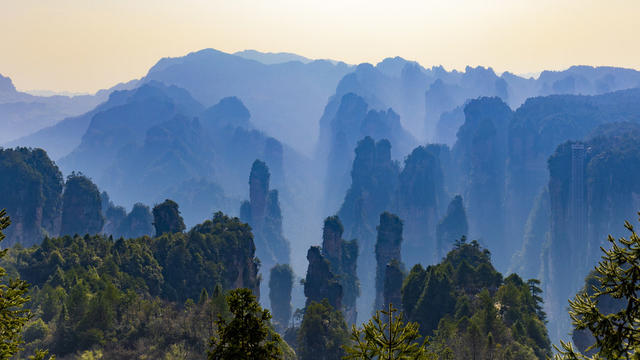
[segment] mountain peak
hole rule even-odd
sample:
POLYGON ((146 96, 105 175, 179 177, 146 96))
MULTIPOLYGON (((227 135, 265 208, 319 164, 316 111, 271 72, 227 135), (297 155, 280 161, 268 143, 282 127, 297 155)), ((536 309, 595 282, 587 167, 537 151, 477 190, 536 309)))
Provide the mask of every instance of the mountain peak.
POLYGON ((8 77, 6 77, 1 74, 0 75, 0 93, 5 93, 3 92, 10 93, 15 93, 16 89, 12 82, 12 80, 8 77))

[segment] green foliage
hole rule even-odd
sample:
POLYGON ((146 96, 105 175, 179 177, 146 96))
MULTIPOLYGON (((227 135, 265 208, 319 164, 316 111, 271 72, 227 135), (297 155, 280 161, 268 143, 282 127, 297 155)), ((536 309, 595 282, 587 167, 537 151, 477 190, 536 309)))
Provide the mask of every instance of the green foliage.
POLYGON ((297 347, 296 352, 300 360, 328 360, 339 359, 345 354, 343 346, 347 344, 349 335, 342 313, 331 306, 326 298, 320 302, 312 302, 306 307, 303 319, 297 335, 297 347))
POLYGON ((20 243, 27 246, 40 241, 43 233, 55 231, 55 222, 60 218, 62 202, 62 193, 64 182, 62 175, 58 168, 48 157, 45 151, 40 149, 16 148, 14 149, 0 149, 0 189, 5 189, 0 194, 0 203, 11 217, 14 224, 12 228, 5 230, 6 239, 5 246, 10 246, 16 243, 20 243))
POLYGON ((390 303, 387 310, 379 311, 360 329, 353 325, 351 335, 352 345, 345 346, 347 354, 343 359, 362 360, 387 360, 398 359, 415 360, 438 359, 435 355, 426 352, 427 338, 420 342, 421 335, 418 330, 419 326, 416 322, 404 322, 402 312, 394 317, 397 311, 390 303))
POLYGON ((258 359, 282 359, 282 350, 276 345, 280 340, 279 336, 268 327, 271 316, 268 310, 263 310, 257 302, 255 297, 248 288, 232 290, 227 298, 229 308, 233 316, 230 322, 221 317, 216 322, 217 328, 216 335, 211 338, 211 349, 208 354, 208 360, 218 360, 245 359, 249 360, 258 359))
MULTIPOLYGON (((0 359, 9 359, 21 350, 22 338, 22 331, 30 316, 29 311, 23 308, 26 303, 30 300, 27 294, 28 284, 26 281, 17 279, 11 279, 3 281, 0 285, 0 359)), ((6 238, 3 232, 10 224, 10 220, 4 209, 0 211, 0 242, 6 238)), ((6 270, 0 266, 0 280, 7 276, 6 270)), ((7 249, 0 251, 0 259, 6 255, 7 249)))
POLYGON ((112 239, 101 235, 46 238, 41 245, 29 248, 13 247, 2 261, 10 273, 16 273, 34 285, 29 306, 35 317, 27 326, 25 333, 25 354, 34 354, 36 348, 48 348, 58 355, 80 354, 90 348, 103 351, 104 358, 115 359, 137 358, 143 355, 153 358, 162 358, 171 351, 186 351, 190 359, 202 358, 207 350, 207 344, 215 329, 214 319, 219 315, 225 317, 228 312, 223 289, 229 289, 239 285, 258 289, 257 261, 250 228, 239 220, 217 213, 212 219, 196 226, 187 233, 165 234, 158 238, 112 239))
POLYGON ((623 237, 617 240, 611 236, 607 237, 611 245, 610 249, 601 248, 603 252, 602 259, 595 268, 598 285, 593 287, 592 295, 586 292, 577 295, 574 299, 569 301, 571 318, 576 330, 589 330, 595 339, 595 343, 586 350, 597 350, 596 354, 591 358, 581 354, 569 343, 561 342, 561 351, 554 359, 616 359, 620 358, 635 359, 640 358, 640 326, 638 322, 640 318, 640 302, 637 297, 640 292, 640 237, 629 222, 625 222, 625 227, 630 233, 628 239, 623 237), (623 301, 623 305, 616 311, 604 314, 598 306, 598 301, 609 297, 623 301))
POLYGON ((160 236, 165 233, 170 233, 170 234, 182 232, 186 229, 183 219, 180 213, 178 204, 170 199, 166 199, 163 203, 155 205, 153 209, 154 226, 156 231, 156 236, 160 236))
POLYGON ((464 237, 460 240, 455 242, 453 250, 449 252, 441 263, 425 269, 418 265, 412 269, 403 284, 402 305, 408 320, 420 324, 420 332, 431 337, 429 350, 443 356, 440 352, 450 348, 450 355, 455 358, 476 359, 491 358, 528 359, 543 359, 550 355, 550 343, 547 335, 541 303, 541 291, 536 280, 524 281, 518 276, 513 274, 503 280, 502 275, 493 268, 488 251, 484 249, 475 241, 468 243, 464 237))

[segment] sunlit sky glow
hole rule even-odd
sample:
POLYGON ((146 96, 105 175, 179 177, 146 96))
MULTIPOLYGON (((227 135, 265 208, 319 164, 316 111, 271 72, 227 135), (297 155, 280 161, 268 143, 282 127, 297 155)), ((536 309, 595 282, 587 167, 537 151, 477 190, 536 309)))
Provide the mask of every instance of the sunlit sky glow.
POLYGON ((385 57, 398 56, 417 61, 428 67, 442 64, 448 69, 462 69, 467 65, 491 66, 498 72, 532 73, 545 69, 563 69, 575 64, 606 65, 640 68, 640 0, 484 0, 415 0, 327 0, 317 1, 295 0, 55 0, 0 0, 0 74, 11 77, 19 90, 42 89, 79 92, 91 92, 142 76, 162 57, 183 55, 204 48, 214 48, 227 52, 249 49, 274 52, 293 52, 312 58, 332 58, 352 63, 377 62, 385 57))

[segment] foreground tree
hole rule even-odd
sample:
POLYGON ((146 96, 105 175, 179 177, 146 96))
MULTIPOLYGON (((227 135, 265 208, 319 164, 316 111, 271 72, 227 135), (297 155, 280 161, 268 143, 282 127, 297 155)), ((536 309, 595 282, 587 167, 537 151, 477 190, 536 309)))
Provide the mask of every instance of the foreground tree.
MULTIPOLYGON (((15 279, 4 281, 4 278, 7 274, 4 268, 0 267, 0 279, 3 280, 0 286, 0 359, 8 359, 14 356, 17 352, 21 350, 20 346, 22 343, 21 331, 29 318, 29 314, 28 310, 23 309, 23 305, 29 301, 28 295, 26 296, 28 285, 26 281, 15 279)), ((3 232, 10 224, 10 220, 4 209, 0 211, 0 243, 5 237, 3 232)), ((0 251, 0 259, 6 255, 7 249, 0 251)))
POLYGON ((324 299, 320 302, 312 301, 305 309, 303 319, 297 337, 297 347, 296 352, 300 360, 329 360, 340 359, 345 354, 343 347, 348 341, 349 336, 347 326, 341 311, 332 307, 327 299, 324 299))
POLYGON ((576 330, 589 330, 595 339, 595 343, 586 351, 594 350, 598 352, 592 357, 588 357, 580 353, 569 343, 561 342, 561 349, 556 348, 560 352, 554 359, 559 360, 608 359, 640 359, 640 300, 637 296, 640 292, 640 237, 629 222, 625 222, 625 226, 630 233, 629 239, 623 238, 616 240, 610 235, 608 239, 612 246, 609 250, 602 249, 604 255, 595 270, 598 285, 593 288, 594 292, 591 296, 586 292, 576 296, 574 300, 570 300, 570 315, 576 330), (624 305, 619 311, 611 313, 602 313, 598 306, 599 298, 611 297, 622 301, 624 305))
MULTIPOLYGON (((30 318, 32 313, 22 307, 31 299, 26 295, 29 285, 26 281, 15 279, 3 280, 7 275, 6 270, 0 266, 0 359, 3 360, 9 359, 16 355, 21 350, 23 328, 30 318)), ((6 238, 3 232, 11 223, 4 209, 0 211, 0 243, 6 238)), ((34 356, 29 357, 29 359, 38 360, 46 359, 47 351, 37 351, 34 356)), ((7 254, 7 249, 0 251, 0 260, 7 254)), ((50 357, 49 360, 54 360, 54 357, 50 357)))
POLYGON ((229 322, 220 317, 216 322, 218 332, 212 337, 210 345, 211 349, 208 354, 208 360, 228 360, 232 359, 242 360, 265 359, 263 360, 279 359, 283 357, 282 351, 278 346, 279 336, 269 328, 269 322, 271 318, 269 311, 261 308, 251 290, 244 288, 232 290, 227 298, 228 305, 233 317, 229 322))
POLYGON ((353 345, 345 347, 347 354, 343 359, 362 360, 375 360, 412 359, 422 360, 437 359, 426 351, 427 339, 420 341, 419 324, 414 322, 404 322, 402 313, 395 315, 398 311, 390 303, 387 310, 379 311, 360 329, 353 326, 351 337, 353 345))

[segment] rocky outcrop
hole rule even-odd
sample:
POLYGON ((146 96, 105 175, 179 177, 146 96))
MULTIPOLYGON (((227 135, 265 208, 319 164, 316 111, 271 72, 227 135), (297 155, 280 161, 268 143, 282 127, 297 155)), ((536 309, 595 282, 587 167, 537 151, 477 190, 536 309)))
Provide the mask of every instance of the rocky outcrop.
POLYGON ((102 205, 99 191, 97 187, 90 179, 83 175, 78 173, 73 173, 67 178, 63 195, 63 200, 61 226, 60 235, 89 234, 96 234, 102 231, 104 223, 104 218, 101 211, 102 205))
POLYGON ((332 307, 336 309, 342 308, 343 290, 339 280, 331 270, 329 262, 322 254, 320 247, 313 246, 308 250, 307 259, 309 263, 307 273, 304 282, 304 293, 306 297, 306 307, 312 302, 320 302, 324 299, 327 299, 332 307))
POLYGON ((345 320, 350 324, 355 324, 357 319, 356 300, 360 293, 357 271, 358 249, 358 244, 357 240, 346 241, 342 238, 343 230, 343 226, 340 220, 337 216, 332 216, 325 219, 324 223, 323 232, 322 255, 329 261, 330 269, 338 278, 343 290, 343 294, 342 309, 345 320))
POLYGON ((270 190, 270 172, 265 162, 259 160, 255 160, 252 166, 249 181, 249 196, 250 200, 245 202, 241 205, 240 214, 242 220, 247 222, 252 227, 255 239, 257 256, 262 262, 264 267, 269 269, 277 263, 284 264, 289 262, 289 244, 282 234, 282 216, 280 208, 278 190, 270 190))
POLYGON ((465 210, 462 198, 460 195, 456 195, 449 204, 445 215, 440 221, 436 227, 437 249, 438 259, 442 258, 452 249, 455 242, 468 235, 468 224, 465 210))
MULTIPOLYGON (((376 233, 376 227, 381 213, 391 209, 399 171, 397 163, 391 159, 391 146, 388 140, 375 141, 370 137, 366 137, 357 143, 351 174, 351 185, 345 197, 338 215, 345 225, 345 238, 357 239, 359 247, 358 268, 358 274, 362 287, 362 296, 361 301, 374 298, 375 290, 375 276, 374 249, 376 233)), ((363 307, 369 308, 371 305, 360 304, 361 312, 369 313, 363 307)))
POLYGON ((387 139, 391 146, 391 155, 395 158, 399 158, 411 149, 415 141, 402 127, 399 116, 391 109, 379 111, 369 109, 369 105, 364 98, 352 93, 346 93, 340 100, 332 120, 325 125, 329 127, 327 131, 327 139, 321 139, 320 146, 323 147, 320 156, 327 161, 325 187, 330 197, 327 199, 326 210, 331 211, 339 206, 341 196, 332 194, 344 194, 348 187, 349 181, 349 170, 353 160, 352 151, 360 139, 369 136, 374 140, 387 139))
POLYGON ((245 201, 241 204, 240 213, 241 220, 246 222, 252 227, 256 248, 256 255, 261 261, 263 271, 262 276, 264 280, 262 287, 262 292, 266 292, 266 285, 269 281, 269 273, 264 272, 277 264, 288 264, 290 260, 289 242, 284 238, 282 231, 282 218, 278 190, 270 190, 270 172, 266 163, 260 160, 255 160, 251 168, 249 179, 249 201, 245 201))
POLYGON ((436 227, 446 198, 444 191, 444 178, 439 156, 438 147, 432 146, 425 147, 421 146, 413 150, 411 154, 406 158, 404 167, 399 176, 398 185, 394 207, 398 215, 404 222, 404 242, 402 255, 405 262, 410 265, 418 263, 433 263, 436 258, 436 227))
POLYGON ((275 325, 279 332, 283 333, 286 328, 288 327, 291 316, 291 295, 294 279, 294 273, 290 266, 286 264, 277 264, 270 270, 269 289, 269 297, 275 325))
POLYGON ((153 224, 155 228, 155 236, 158 237, 165 233, 171 233, 169 234, 178 233, 184 231, 186 227, 179 210, 179 205, 172 200, 166 199, 163 203, 155 205, 153 209, 153 224))
POLYGON ((607 237, 610 233, 615 239, 625 234, 622 222, 636 217, 636 212, 640 205, 640 184, 633 180, 640 172, 635 164, 640 164, 640 125, 625 123, 600 127, 596 132, 597 136, 581 142, 567 142, 559 146, 549 161, 550 238, 548 247, 544 249, 543 282, 546 286, 550 318, 559 319, 552 330, 555 337, 569 332, 570 328, 569 318, 564 311, 567 299, 572 297, 582 287, 584 278, 596 264, 601 255, 600 246, 607 246, 607 237))
POLYGON ((383 308, 385 301, 385 281, 387 265, 394 261, 401 263, 402 259, 401 254, 403 223, 397 216, 388 212, 384 212, 379 217, 380 221, 377 229, 378 231, 377 240, 375 248, 376 262, 376 293, 374 310, 379 310, 383 308))
POLYGON ((11 246, 18 243, 27 246, 40 243, 45 234, 54 235, 59 234, 62 206, 63 177, 57 166, 49 159, 45 151, 38 149, 17 148, 13 149, 0 149, 0 186, 3 190, 0 194, 0 208, 5 208, 13 225, 7 229, 6 234, 5 246, 11 246))
POLYGON ((394 259, 386 265, 384 280, 383 301, 382 309, 387 309, 391 306, 401 311, 402 311, 402 287, 404 280, 404 265, 398 260, 394 259))
POLYGON ((458 139, 453 150, 456 163, 460 172, 457 191, 462 193, 466 201, 470 235, 474 238, 479 238, 496 256, 496 266, 503 269, 508 266, 511 254, 516 251, 521 243, 517 240, 509 242, 504 236, 505 222, 504 204, 505 190, 505 167, 507 155, 507 135, 508 127, 513 115, 511 110, 500 98, 482 98, 471 101, 465 108, 465 122, 458 132, 458 139))

